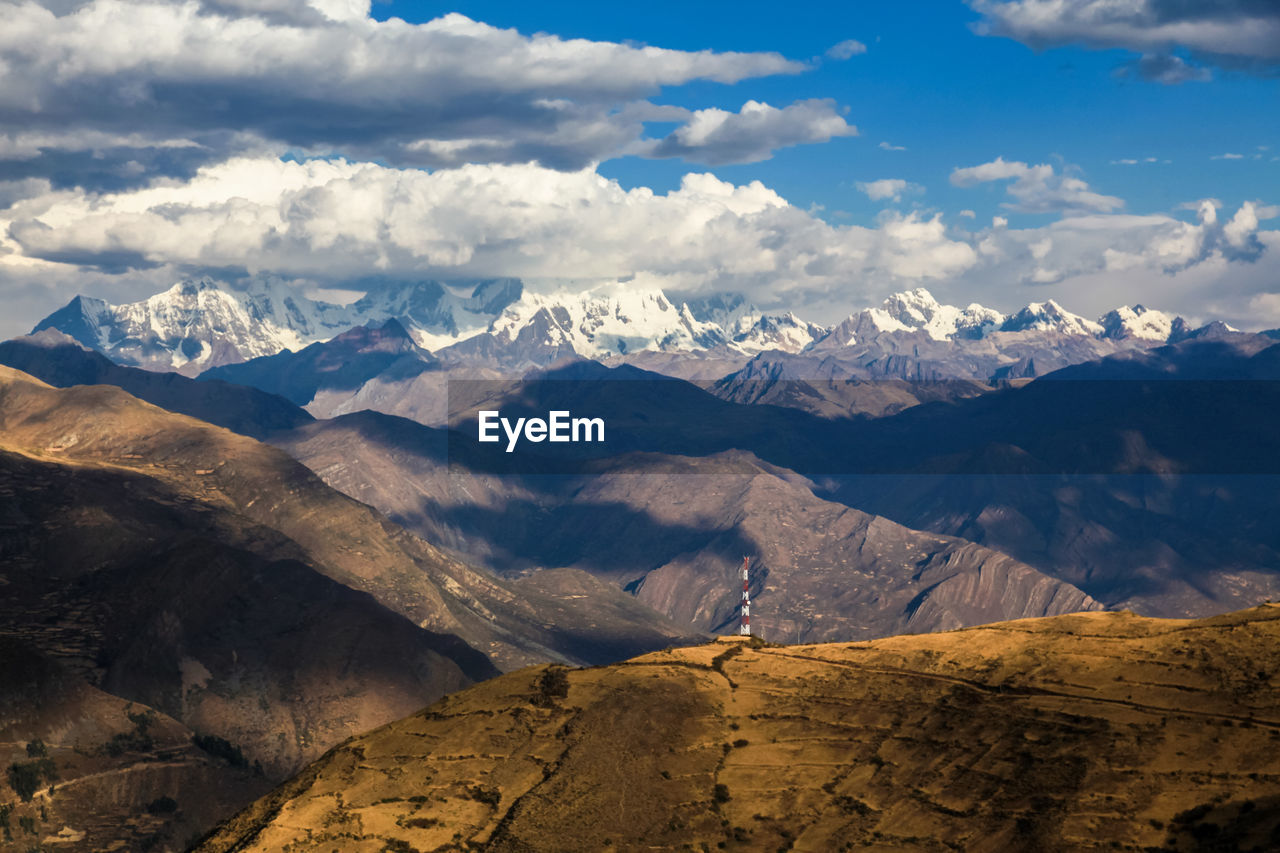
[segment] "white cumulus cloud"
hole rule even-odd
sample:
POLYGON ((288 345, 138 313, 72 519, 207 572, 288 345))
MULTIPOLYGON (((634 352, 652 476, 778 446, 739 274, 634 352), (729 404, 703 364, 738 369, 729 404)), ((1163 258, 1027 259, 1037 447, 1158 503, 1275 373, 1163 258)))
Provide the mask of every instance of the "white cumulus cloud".
POLYGON ((628 190, 590 170, 564 172, 531 165, 471 165, 433 172, 342 161, 284 162, 267 158, 242 158, 203 168, 189 183, 162 182, 150 188, 91 197, 61 191, 18 202, 6 212, 8 261, 41 261, 117 270, 164 267, 265 272, 332 283, 373 273, 454 278, 511 275, 532 279, 606 280, 633 277, 689 292, 705 289, 741 290, 765 303, 802 302, 842 290, 860 276, 882 281, 936 279, 960 273, 977 259, 969 244, 949 237, 940 217, 887 215, 876 228, 835 227, 794 206, 758 182, 735 186, 707 174, 686 174, 679 189, 661 195, 645 187, 628 190))
POLYGON ((998 181, 1011 181, 1007 188, 1007 194, 1014 200, 1003 205, 1012 210, 1029 213, 1043 213, 1067 211, 1089 211, 1108 212, 1123 207, 1124 201, 1117 197, 1103 195, 1092 191, 1086 182, 1078 178, 1060 174, 1049 164, 1030 165, 1020 161, 1005 161, 1001 156, 993 161, 975 166, 954 169, 950 177, 951 184, 958 187, 971 187, 982 183, 998 181))
POLYGON ((838 113, 833 100, 813 99, 778 108, 762 102, 749 101, 736 113, 714 108, 695 111, 684 124, 660 141, 640 143, 634 150, 647 156, 656 158, 677 157, 713 165, 752 162, 768 159, 775 149, 808 143, 826 142, 835 137, 857 136, 858 131, 838 113))
MULTIPOLYGON (((623 187, 592 169, 561 171, 530 164, 474 164, 431 172, 337 159, 291 162, 260 155, 201 167, 191 180, 158 180, 149 187, 90 195, 39 184, 23 187, 0 221, 0 278, 20 305, 36 305, 41 288, 47 288, 46 314, 82 285, 104 294, 207 270, 219 276, 273 274, 309 287, 337 287, 367 276, 462 278, 517 275, 533 283, 627 281, 684 293, 737 291, 766 308, 788 308, 827 321, 895 290, 923 285, 942 288, 1006 309, 1051 295, 1081 311, 1091 304, 1074 295, 1092 282, 1101 304, 1123 283, 1127 301, 1140 297, 1155 306, 1179 311, 1218 298, 1215 281, 1236 281, 1234 301, 1221 307, 1243 313, 1250 298, 1275 286, 1266 275, 1279 233, 1260 229, 1274 206, 1251 202, 1226 215, 1211 201, 1197 203, 1194 222, 1163 214, 1143 216, 1077 209, 1040 228, 1012 228, 1000 216, 979 232, 949 228, 940 215, 884 211, 872 227, 830 224, 758 182, 733 184, 704 173, 689 173, 672 192, 623 187), (1132 296, 1132 282, 1146 283, 1132 296)), ((995 161, 973 177, 1017 179, 1025 170, 995 161)), ((39 316, 21 320, 28 328, 39 316)))
POLYGON ((902 179, 881 179, 873 181, 856 183, 857 189, 865 194, 870 199, 874 201, 892 200, 896 202, 901 200, 902 196, 907 193, 916 193, 924 191, 922 187, 902 179))
MULTIPOLYGON (((201 165, 263 146, 408 165, 450 165, 467 161, 530 162, 571 170, 623 153, 643 136, 645 121, 662 118, 662 108, 647 101, 665 88, 701 80, 732 83, 759 76, 799 73, 809 67, 776 54, 677 50, 519 32, 487 25, 453 12, 422 24, 373 20, 363 0, 95 0, 41 4, 25 0, 0 0, 0 139, 0 159, 49 157, 66 173, 69 153, 136 162, 146 178, 158 173, 187 179, 201 165)), ((117 189, 128 177, 122 173, 94 188, 117 189)), ((86 163, 80 171, 91 176, 103 171, 86 163)))

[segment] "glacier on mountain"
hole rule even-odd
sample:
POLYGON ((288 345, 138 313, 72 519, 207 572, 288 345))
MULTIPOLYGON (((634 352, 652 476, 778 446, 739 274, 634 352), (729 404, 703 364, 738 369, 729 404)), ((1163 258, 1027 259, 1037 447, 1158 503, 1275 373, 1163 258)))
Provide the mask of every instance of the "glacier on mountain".
POLYGON ((123 364, 194 375, 215 366, 236 363, 330 339, 353 327, 399 318, 419 346, 432 350, 485 331, 496 315, 521 296, 522 284, 516 279, 500 279, 478 282, 465 297, 437 281, 399 282, 357 282, 351 286, 366 292, 353 303, 341 305, 307 297, 297 287, 275 278, 254 279, 244 288, 233 288, 206 276, 179 282, 167 290, 139 302, 116 305, 81 295, 36 325, 33 333, 52 327, 123 364))
POLYGON ((369 279, 350 283, 350 289, 364 294, 345 306, 308 297, 295 285, 276 279, 257 279, 238 289, 206 277, 184 281, 143 301, 116 306, 82 295, 41 322, 34 331, 53 327, 121 363, 194 375, 216 366, 237 363, 331 339, 350 328, 396 319, 419 346, 454 364, 472 363, 505 368, 544 364, 569 356, 599 359, 647 352, 713 354, 729 359, 746 359, 765 353, 823 353, 916 335, 937 343, 1053 335, 1146 346, 1167 341, 1189 328, 1182 319, 1140 306, 1116 308, 1095 322, 1070 312, 1053 300, 1032 303, 1010 315, 976 304, 960 307, 941 303, 924 287, 891 294, 878 306, 862 309, 832 328, 810 323, 791 312, 765 313, 736 293, 701 295, 677 302, 659 289, 637 289, 619 282, 580 291, 531 292, 516 278, 466 283, 369 279))

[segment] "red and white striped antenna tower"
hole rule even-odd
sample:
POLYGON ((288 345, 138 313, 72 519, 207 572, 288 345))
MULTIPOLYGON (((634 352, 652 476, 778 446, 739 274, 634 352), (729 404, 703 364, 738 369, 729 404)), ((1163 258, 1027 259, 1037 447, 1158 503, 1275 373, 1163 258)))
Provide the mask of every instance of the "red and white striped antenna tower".
POLYGON ((750 603, 748 583, 749 575, 749 557, 744 555, 742 569, 742 590, 741 613, 739 634, 745 636, 751 636, 750 621, 750 603))

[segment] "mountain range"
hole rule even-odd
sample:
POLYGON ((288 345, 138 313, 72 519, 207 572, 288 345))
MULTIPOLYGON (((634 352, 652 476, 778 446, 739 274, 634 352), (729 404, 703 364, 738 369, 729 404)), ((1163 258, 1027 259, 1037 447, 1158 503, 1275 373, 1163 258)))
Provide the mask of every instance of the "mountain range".
MULTIPOLYGON (((994 566, 995 556, 1012 556, 1023 577, 1045 576, 1073 591, 1061 602, 1091 600, 1165 616, 1199 615, 1278 594, 1273 571, 1280 562, 1280 541, 1268 520, 1277 509, 1272 484, 1280 451, 1266 423, 1277 403, 1277 345, 1270 337, 1208 331, 1182 341, 1063 370, 1027 384, 937 400, 877 418, 834 418, 788 407, 722 399, 697 385, 636 370, 576 361, 534 380, 453 381, 449 432, 367 411, 316 422, 298 409, 266 438, 305 463, 335 488, 371 505, 462 560, 511 576, 549 567, 585 570, 614 588, 627 587, 670 617, 703 630, 722 630, 735 605, 731 575, 741 553, 754 553, 779 615, 813 608, 827 621, 779 628, 790 637, 840 637, 842 618, 876 634, 965 623, 1037 612, 1034 597, 950 622, 914 599, 934 582, 915 560, 899 604, 889 605, 894 563, 840 536, 894 530, 893 540, 936 556, 944 541, 920 533, 956 537, 987 548, 971 567, 994 566), (476 399, 518 415, 558 408, 608 413, 612 439, 605 459, 565 459, 536 454, 514 468, 510 455, 481 453, 473 441, 476 399), (816 592, 819 577, 853 552, 859 588, 876 591, 865 599, 816 592), (672 588, 707 586, 708 599, 659 596, 657 578, 699 567, 672 588), (682 513, 701 503, 697 523, 688 525, 682 513), (698 483, 725 487, 712 495, 698 483)), ((0 345, 0 357, 46 378, 81 375, 67 364, 102 359, 68 342, 48 347, 32 339, 0 345)), ((174 386, 198 401, 205 382, 138 371, 175 401, 174 386)), ((970 591, 945 607, 973 608, 982 596, 970 591)), ((954 582, 928 594, 941 604, 954 582)), ((225 405, 219 416, 234 425, 234 406, 225 405)), ((902 382, 915 395, 929 384, 902 382)))
MULTIPOLYGON (((280 281, 254 279, 241 290, 206 278, 183 282, 142 302, 113 306, 83 295, 37 324, 36 331, 57 330, 119 363, 237 381, 278 393, 325 416, 368 408, 399 414, 433 409, 426 397, 439 397, 449 377, 510 377, 572 358, 591 358, 613 366, 626 363, 666 375, 714 383, 716 393, 733 399, 776 402, 789 396, 762 393, 760 382, 790 381, 855 386, 870 381, 897 381, 898 388, 864 393, 885 395, 864 408, 877 415, 910 405, 927 383, 954 381, 966 397, 981 386, 1044 375, 1062 367, 1197 337, 1229 335, 1234 331, 1219 322, 1194 330, 1182 319, 1140 306, 1116 308, 1094 322, 1068 312, 1055 302, 1033 303, 1008 316, 976 304, 963 308, 940 304, 924 289, 898 293, 828 329, 799 320, 794 314, 764 315, 739 296, 717 295, 676 304, 657 291, 630 292, 621 288, 543 295, 526 292, 518 280, 493 280, 468 285, 370 280, 351 284, 368 290, 355 302, 339 305, 311 298, 280 281)), ((861 403, 817 398, 835 415, 864 412, 861 403)), ((950 394, 937 387, 924 392, 927 400, 950 394)), ((434 413, 415 418, 432 424, 434 413)))
MULTIPOLYGON (((265 438, 298 459, 333 487, 384 512, 392 520, 470 564, 482 566, 514 580, 514 593, 536 597, 539 588, 573 570, 593 579, 597 607, 626 587, 645 606, 631 616, 630 630, 645 637, 643 612, 651 608, 673 620, 662 630, 685 624, 698 631, 720 631, 736 617, 735 569, 741 552, 755 552, 758 582, 767 610, 758 616, 762 629, 797 639, 875 637, 903 630, 935 630, 997 619, 1101 607, 1077 589, 996 552, 945 536, 924 534, 813 495, 813 483, 742 451, 728 450, 700 458, 649 451, 618 456, 582 476, 503 477, 485 473, 479 459, 471 469, 459 434, 368 411, 316 422, 296 408, 265 438)), ((106 359, 49 332, 0 344, 0 359, 52 380, 73 385, 81 376, 114 376, 142 397, 201 412, 207 382, 104 365, 106 359)), ((726 412, 766 413, 771 410, 726 403, 685 382, 663 380, 690 395, 685 409, 704 422, 726 412)), ((648 382, 607 382, 616 369, 579 365, 604 381, 599 386, 671 393, 648 382)), ((225 389, 215 419, 233 429, 245 419, 225 389)), ((600 628, 588 640, 602 654, 626 653, 624 631, 614 647, 600 628)), ((241 407, 257 411, 265 393, 245 388, 241 407)), ((800 427, 805 415, 779 412, 800 427)), ((569 617, 559 628, 570 631, 575 620, 569 617)), ((288 403, 270 396, 282 412, 288 403)), ((620 611, 612 621, 628 624, 620 611)))
POLYGON ((240 289, 205 278, 179 282, 168 290, 137 303, 113 305, 82 295, 40 322, 33 331, 56 329, 123 364, 192 374, 326 341, 356 326, 380 326, 395 319, 415 345, 450 365, 519 370, 573 356, 598 359, 681 352, 734 365, 764 353, 842 353, 880 341, 879 349, 888 356, 915 341, 959 343, 985 341, 985 346, 965 345, 964 350, 989 356, 990 364, 942 374, 952 378, 990 378, 1001 369, 1007 377, 1027 374, 1039 338, 1073 341, 1078 361, 1123 349, 1177 341, 1191 329, 1185 321, 1141 306, 1117 308, 1095 322, 1073 314, 1054 302, 1033 303, 1009 315, 975 304, 962 308, 938 303, 925 289, 897 293, 829 328, 802 320, 792 312, 764 313, 734 295, 703 297, 678 304, 658 290, 636 290, 620 285, 583 292, 531 293, 516 279, 489 280, 464 286, 433 281, 409 282, 372 280, 350 283, 358 299, 343 306, 312 297, 281 281, 256 278, 240 289))
MULTIPOLYGON (((533 689, 534 717, 560 706, 560 669, 528 670, 514 682, 497 675, 531 665, 599 666, 736 628, 742 556, 750 556, 754 628, 772 641, 847 643, 1018 618, 1094 612, 1069 630, 1111 631, 1100 609, 1130 608, 1146 616, 1208 616, 1280 595, 1279 440, 1270 425, 1280 407, 1280 343, 1213 323, 1200 328, 1139 306, 1087 321, 1048 301, 1011 314, 941 305, 924 290, 898 294, 830 329, 759 311, 732 295, 676 303, 659 293, 530 294, 512 280, 459 284, 370 282, 365 295, 343 306, 307 299, 279 281, 237 290, 203 279, 129 307, 79 300, 0 349, 0 577, 0 653, 15 664, 2 675, 0 756, 44 785, 9 811, 69 845, 177 848, 344 740, 482 680, 514 695, 533 689), (604 417, 610 440, 589 448, 533 444, 514 456, 474 440, 479 408, 518 417, 565 409, 604 417)), ((486 769, 429 816, 393 815, 466 834, 504 789, 486 769)), ((1000 646, 998 628, 989 661, 958 660, 944 678, 984 684, 990 671, 1021 671, 1050 651, 1000 646)), ((534 827, 570 827, 528 801, 477 842, 518 850, 534 827)), ((993 814, 950 804, 1002 839, 1038 827, 1023 804, 993 814)), ((674 664, 738 685, 715 647, 674 664)), ((787 844, 771 819, 733 829, 731 843, 787 844)), ((675 706, 703 702, 641 658, 675 706)), ((597 740, 573 742, 574 757, 617 765, 597 740)), ((417 801, 390 790, 360 813, 377 823, 380 804, 417 801)), ((889 814, 890 794, 840 793, 889 814)), ((1147 623, 1123 622, 1124 637, 1164 635, 1147 623)), ((889 644, 873 670, 887 670, 904 646, 889 644)), ((1079 674, 1062 670, 1037 683, 1044 691, 1079 674)), ((716 843, 715 826, 698 824, 696 840, 716 843)), ((245 820, 274 826, 271 805, 245 820)), ((475 744, 454 744, 458 756, 489 754, 475 744)), ((330 773, 326 758, 298 779, 330 773)), ((356 833, 341 815, 327 824, 356 833)))
POLYGON ((94 297, 79 296, 37 324, 33 332, 55 329, 125 365, 192 375, 210 367, 270 355, 332 337, 355 326, 398 318, 413 330, 424 346, 437 347, 482 330, 523 292, 517 280, 499 279, 474 283, 465 297, 440 282, 371 282, 368 291, 351 304, 339 304, 311 298, 279 279, 254 279, 248 288, 236 289, 205 277, 180 281, 167 290, 139 302, 114 306, 94 297))

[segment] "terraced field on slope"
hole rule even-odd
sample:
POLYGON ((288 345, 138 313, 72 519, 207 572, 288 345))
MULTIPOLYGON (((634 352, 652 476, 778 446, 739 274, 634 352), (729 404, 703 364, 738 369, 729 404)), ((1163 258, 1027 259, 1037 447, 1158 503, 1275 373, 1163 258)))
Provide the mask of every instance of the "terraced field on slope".
POLYGON ((1280 843, 1280 607, 1267 606, 1198 621, 1151 620, 1124 613, 1095 613, 1011 622, 939 634, 906 636, 856 644, 774 647, 734 639, 647 655, 622 664, 592 669, 529 668, 468 689, 403 720, 347 742, 219 830, 201 851, 282 850, 830 850, 1268 850, 1280 843))

